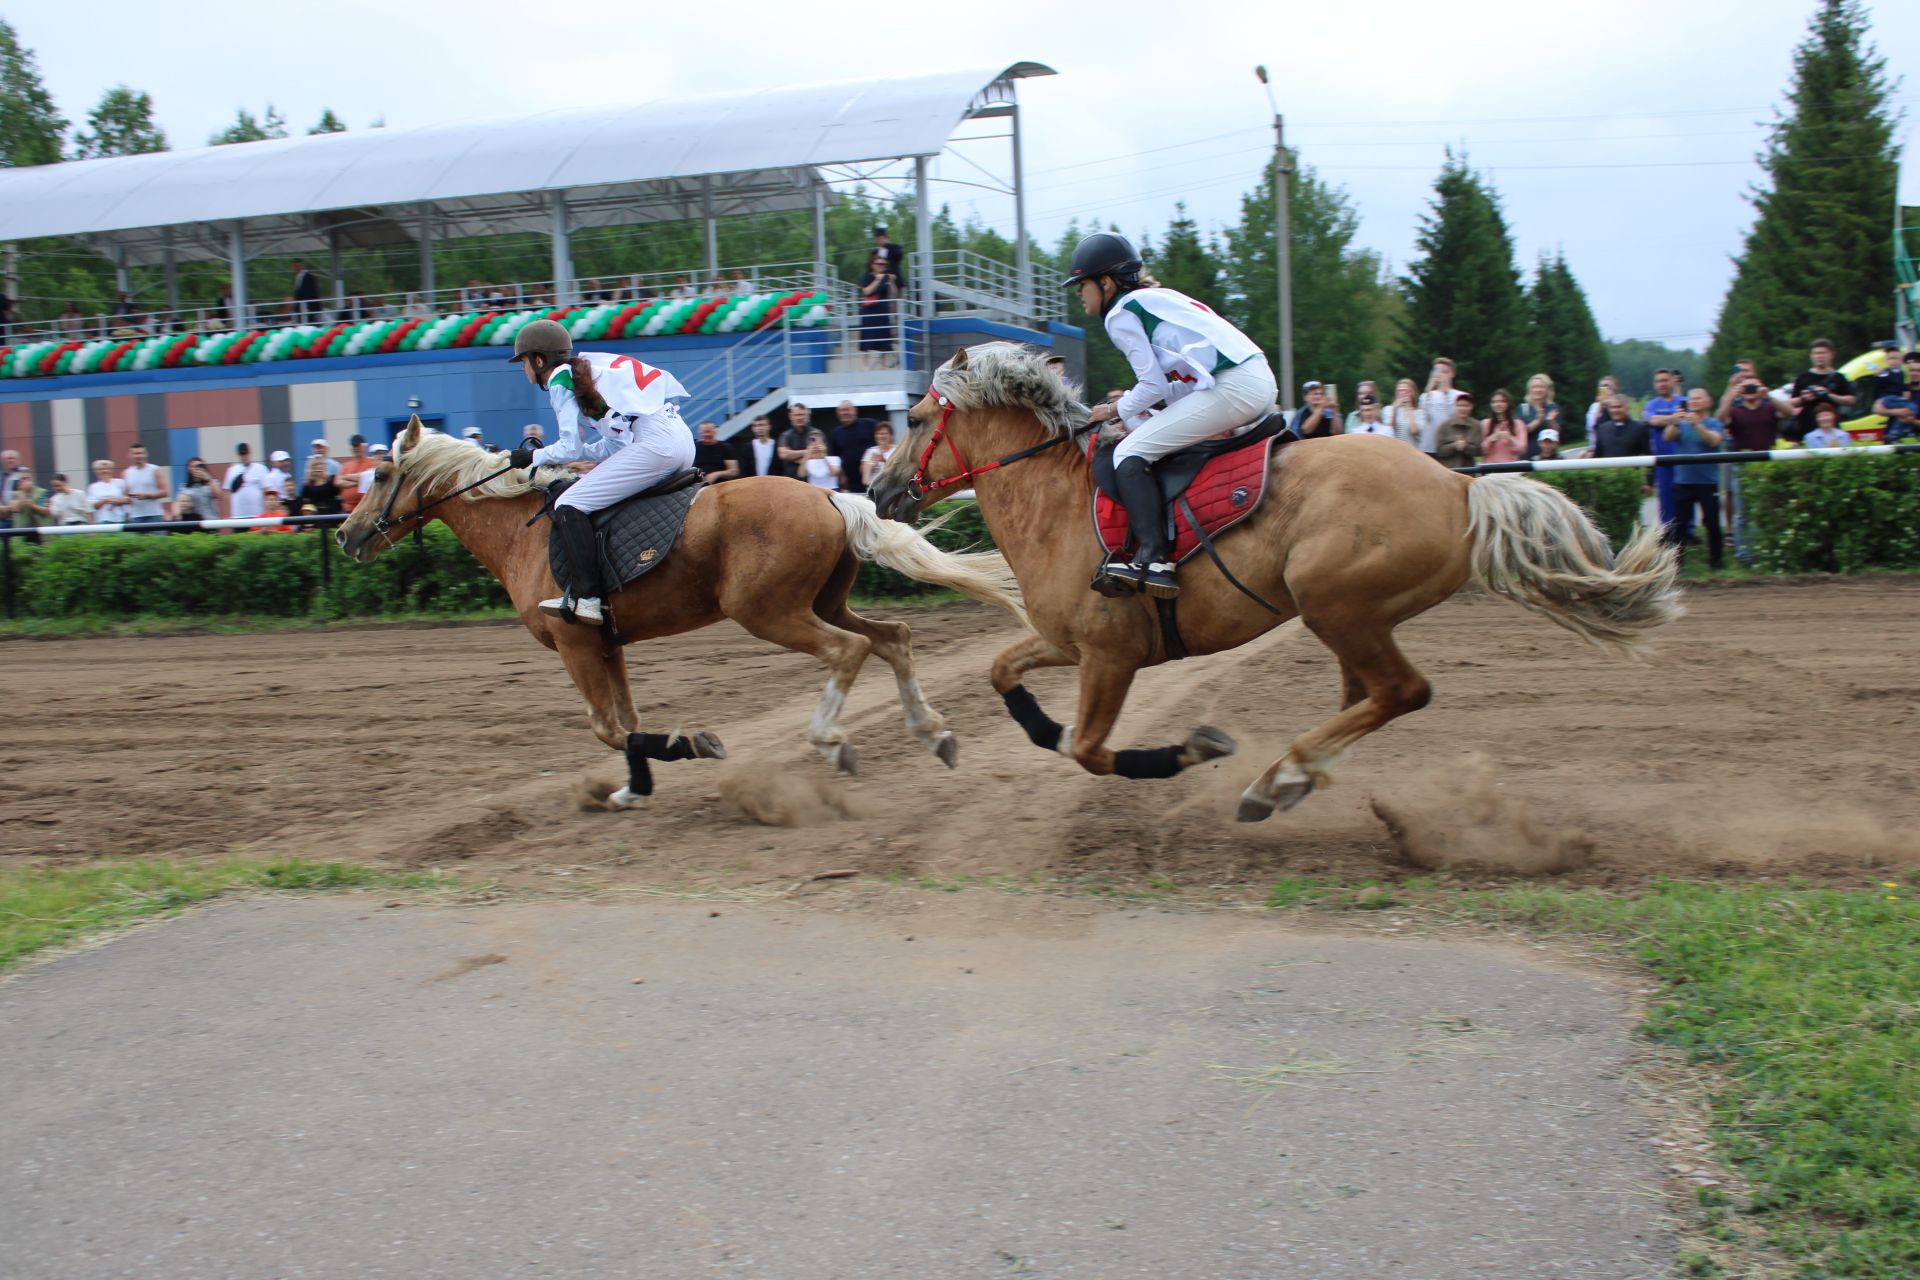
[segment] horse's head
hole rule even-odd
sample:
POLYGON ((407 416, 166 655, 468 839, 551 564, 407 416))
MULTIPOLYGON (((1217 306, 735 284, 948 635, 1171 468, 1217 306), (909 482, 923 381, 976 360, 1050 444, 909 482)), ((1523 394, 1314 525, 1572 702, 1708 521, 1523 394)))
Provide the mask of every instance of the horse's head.
POLYGON ((1059 434, 1084 421, 1086 412, 1066 380, 1062 358, 1009 343, 992 343, 974 349, 961 348, 933 374, 926 396, 909 411, 907 432, 868 489, 881 516, 912 524, 927 506, 965 485, 1007 443, 989 438, 973 424, 989 417, 983 410, 1020 409, 1030 412, 1050 433, 1059 434))
POLYGON ((430 438, 416 415, 393 444, 391 454, 376 465, 370 486, 363 494, 352 515, 335 531, 338 544, 351 559, 363 563, 370 561, 415 528, 428 522, 432 516, 417 514, 430 497, 420 475, 421 468, 414 456, 430 438))

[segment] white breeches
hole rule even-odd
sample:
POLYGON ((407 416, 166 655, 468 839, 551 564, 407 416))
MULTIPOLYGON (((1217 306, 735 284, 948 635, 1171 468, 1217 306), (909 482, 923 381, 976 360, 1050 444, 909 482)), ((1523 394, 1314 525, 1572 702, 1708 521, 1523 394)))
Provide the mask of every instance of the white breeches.
POLYGON ((568 507, 590 512, 604 509, 647 488, 675 472, 692 466, 694 455, 694 439, 677 414, 659 416, 640 426, 634 438, 568 488, 556 502, 556 507, 568 507))
POLYGON ((1145 424, 1129 432, 1118 444, 1113 455, 1116 465, 1130 457, 1142 457, 1151 463, 1177 451, 1245 425, 1273 409, 1276 395, 1276 382, 1264 356, 1258 355, 1217 375, 1213 387, 1193 392, 1152 415, 1145 424))

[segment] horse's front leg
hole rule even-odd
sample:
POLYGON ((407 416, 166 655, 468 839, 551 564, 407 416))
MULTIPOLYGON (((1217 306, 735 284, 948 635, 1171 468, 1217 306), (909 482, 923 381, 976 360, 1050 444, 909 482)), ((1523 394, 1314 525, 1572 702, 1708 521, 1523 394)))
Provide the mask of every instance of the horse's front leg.
POLYGON ((1169 778, 1196 764, 1234 753, 1235 743, 1225 732, 1210 726, 1197 727, 1183 743, 1151 749, 1109 750, 1104 743, 1119 715, 1138 668, 1129 661, 1087 651, 1081 658, 1080 699, 1075 726, 1057 747, 1091 773, 1134 779, 1169 778))

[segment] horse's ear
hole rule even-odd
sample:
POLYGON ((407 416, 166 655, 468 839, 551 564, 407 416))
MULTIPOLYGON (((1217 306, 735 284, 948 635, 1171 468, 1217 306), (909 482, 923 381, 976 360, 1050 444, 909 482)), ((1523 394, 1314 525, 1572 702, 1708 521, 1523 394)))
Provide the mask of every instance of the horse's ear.
POLYGON ((1068 377, 1065 357, 1055 355, 1047 358, 1045 362, 1054 375, 1064 382, 1068 377))
POLYGON ((948 362, 948 368, 955 371, 965 370, 968 366, 968 359, 967 348, 960 346, 948 362))
POLYGON ((418 445, 424 428, 416 413, 411 417, 408 425, 400 439, 401 447, 410 451, 418 445))

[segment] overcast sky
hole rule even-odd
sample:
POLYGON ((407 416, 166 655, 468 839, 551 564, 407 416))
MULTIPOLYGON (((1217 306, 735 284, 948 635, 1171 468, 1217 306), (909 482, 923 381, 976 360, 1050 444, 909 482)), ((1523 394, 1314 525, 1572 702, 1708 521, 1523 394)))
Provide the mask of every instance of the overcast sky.
MULTIPOLYGON (((1271 154, 1271 115, 1252 65, 1272 67, 1289 140, 1325 179, 1347 189, 1361 217, 1359 240, 1403 268, 1446 145, 1465 149, 1501 191, 1522 267, 1560 247, 1588 291, 1604 334, 1700 346, 1708 337, 1751 211, 1742 196, 1759 173, 1752 160, 1783 91, 1814 0, 1619 0, 1573 7, 1523 0, 1293 2, 1052 5, 985 0, 943 5, 731 0, 695 5, 405 3, 338 0, 317 9, 205 0, 187 6, 95 1, 82 11, 0 1, 66 116, 77 123, 114 82, 149 91, 174 146, 200 145, 243 104, 259 114, 270 100, 302 132, 329 106, 356 130, 379 118, 390 126, 962 67, 1040 60, 1061 74, 1022 83, 1030 227, 1050 243, 1074 216, 1158 233, 1180 199, 1205 229, 1231 223, 1271 154)), ((1920 49, 1920 1, 1870 0, 1873 42, 1884 53, 1920 49)), ((1010 232, 1011 200, 968 186, 940 185, 937 196, 1010 232)), ((1008 170, 1004 143, 972 142, 963 153, 1004 177, 1008 170)), ((936 176, 979 181, 969 164, 946 157, 936 176)), ((1902 171, 1907 202, 1920 203, 1917 163, 1902 171)), ((1897 90, 1910 117, 1920 84, 1897 90)))

